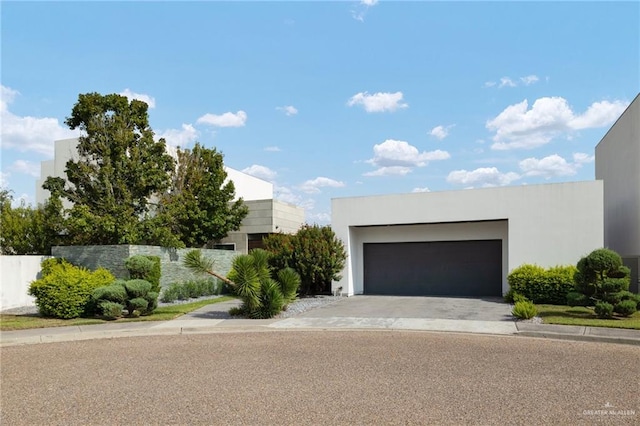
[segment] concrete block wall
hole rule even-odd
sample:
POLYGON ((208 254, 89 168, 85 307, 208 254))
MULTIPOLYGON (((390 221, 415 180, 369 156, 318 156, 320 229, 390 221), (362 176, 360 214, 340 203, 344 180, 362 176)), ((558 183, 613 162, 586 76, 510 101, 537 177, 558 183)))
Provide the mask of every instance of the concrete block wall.
MULTIPOLYGON (((102 266, 111 271, 116 277, 124 279, 130 278, 128 272, 124 265, 126 259, 135 255, 151 255, 160 257, 161 263, 161 278, 160 283, 163 288, 172 283, 202 277, 194 274, 182 265, 183 258, 190 249, 176 249, 154 246, 120 245, 106 245, 104 246, 57 246, 52 248, 52 256, 57 257, 63 257, 73 264, 80 265, 92 270, 102 266)), ((233 258, 239 253, 235 251, 203 249, 203 255, 214 259, 214 269, 219 273, 226 276, 231 268, 233 258)))

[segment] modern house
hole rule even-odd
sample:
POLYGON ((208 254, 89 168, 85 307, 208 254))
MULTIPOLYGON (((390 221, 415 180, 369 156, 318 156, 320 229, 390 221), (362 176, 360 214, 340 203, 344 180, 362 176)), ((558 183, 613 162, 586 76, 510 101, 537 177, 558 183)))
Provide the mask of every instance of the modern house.
POLYGON ((625 265, 631 269, 631 291, 640 292, 640 279, 639 275, 640 267, 640 96, 639 94, 603 138, 596 147, 595 178, 604 182, 604 245, 619 253, 622 257, 625 265))
MULTIPOLYGON (((304 208, 273 199, 273 184, 242 172, 225 166, 228 180, 234 181, 236 199, 242 198, 248 207, 250 211, 243 221, 239 230, 232 233, 213 247, 235 250, 244 253, 253 248, 261 247, 263 235, 279 232, 290 233, 296 232, 304 223, 305 217, 304 208)), ((48 176, 66 177, 65 171, 67 162, 71 159, 78 160, 77 146, 78 138, 55 141, 54 154, 54 159, 41 162, 41 172, 40 177, 36 182, 36 203, 42 203, 46 201, 50 194, 41 187, 48 176)), ((175 156, 175 151, 170 149, 170 153, 175 156)))
POLYGON ((332 289, 347 295, 360 294, 380 294, 484 297, 501 296, 508 290, 507 275, 512 269, 526 263, 547 267, 564 264, 574 264, 583 256, 595 249, 605 246, 619 252, 633 272, 631 290, 638 292, 638 272, 640 266, 640 94, 609 131, 596 148, 596 180, 592 181, 419 193, 340 198, 332 199, 332 228, 345 244, 348 256, 341 280, 332 284, 332 289))

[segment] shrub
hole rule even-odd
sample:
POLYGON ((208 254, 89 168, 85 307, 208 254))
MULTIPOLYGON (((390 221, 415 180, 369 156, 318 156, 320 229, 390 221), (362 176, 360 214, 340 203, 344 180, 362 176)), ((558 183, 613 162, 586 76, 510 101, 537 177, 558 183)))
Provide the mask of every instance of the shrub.
POLYGON ((142 279, 152 283, 152 290, 159 292, 160 290, 161 264, 159 256, 134 255, 125 261, 125 266, 129 273, 130 279, 142 279))
POLYGON ((600 301, 602 302, 596 302, 594 310, 597 317, 603 319, 612 318, 613 314, 613 306, 609 303, 600 301))
POLYGON ((284 299, 285 306, 292 302, 296 299, 298 290, 300 285, 300 276, 291 268, 287 268, 280 270, 277 274, 278 282, 279 282, 284 299))
POLYGON ((102 315, 105 319, 112 320, 116 319, 122 316, 122 314, 124 307, 123 305, 115 302, 107 301, 109 300, 103 300, 99 305, 102 315))
POLYGON ((209 278, 207 279, 200 279, 192 280, 182 283, 173 283, 164 289, 162 293, 161 300, 165 303, 170 303, 179 300, 183 300, 205 296, 217 295, 221 293, 222 287, 219 283, 219 281, 213 278, 209 278))
POLYGON ((637 302, 634 300, 623 300, 616 304, 613 309, 616 313, 624 317, 632 316, 637 310, 637 306, 636 308, 637 302))
POLYGON ((515 304, 512 310, 512 315, 520 319, 528 319, 532 318, 537 315, 537 310, 534 304, 530 301, 519 301, 515 303, 515 304))
POLYGON ((304 225, 295 235, 276 234, 270 235, 264 239, 265 249, 270 253, 269 264, 276 270, 280 270, 286 267, 292 267, 301 277, 300 294, 316 294, 330 291, 332 281, 341 279, 340 273, 344 267, 346 259, 346 250, 341 240, 337 238, 330 226, 304 225))
POLYGON ((151 291, 152 286, 149 282, 140 279, 128 280, 130 281, 120 280, 115 281, 112 285, 96 289, 93 293, 93 298, 94 302, 98 308, 99 313, 106 317, 113 317, 116 308, 110 303, 115 303, 121 305, 122 309, 126 309, 129 316, 134 317, 151 314, 157 307, 158 292, 151 291))
POLYGON ((623 266, 621 257, 614 251, 607 249, 596 249, 587 256, 580 259, 577 265, 577 271, 574 277, 575 285, 575 290, 595 302, 605 302, 609 305, 615 305, 621 302, 627 293, 630 281, 630 272, 628 268, 623 266))
POLYGON ((573 290, 573 277, 576 271, 575 266, 558 266, 545 269, 537 265, 524 264, 516 268, 509 274, 508 279, 511 294, 508 292, 509 297, 513 299, 512 293, 518 293, 535 303, 542 304, 551 304, 562 305, 566 303, 567 293, 573 290))
POLYGON ((577 292, 573 291, 575 292, 569 292, 567 295, 567 305, 572 306, 570 307, 581 306, 588 306, 589 304, 589 300, 584 294, 577 292))
POLYGON ((43 277, 31 283, 29 290, 29 294, 35 297, 40 314, 44 316, 68 319, 92 314, 95 309, 91 296, 96 288, 110 284, 116 279, 107 269, 100 268, 93 272, 81 267, 76 267, 63 260, 48 259, 43 262, 43 277))

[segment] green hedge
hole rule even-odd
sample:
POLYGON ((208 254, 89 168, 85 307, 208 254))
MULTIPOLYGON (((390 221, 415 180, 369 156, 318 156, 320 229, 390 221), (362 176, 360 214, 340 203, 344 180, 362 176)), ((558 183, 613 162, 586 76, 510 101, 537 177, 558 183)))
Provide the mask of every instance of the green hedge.
POLYGON ((577 270, 575 266, 558 266, 545 269, 537 265, 525 264, 514 269, 508 276, 508 281, 511 291, 525 297, 536 304, 546 304, 565 305, 567 302, 567 294, 574 290, 574 275, 577 270))
POLYGON ((91 297, 93 291, 97 288, 108 285, 114 281, 115 277, 106 269, 100 268, 93 272, 87 269, 75 266, 61 259, 48 259, 42 263, 42 278, 32 282, 29 288, 29 294, 36 298, 36 304, 42 316, 69 319, 93 314, 95 307, 91 297))

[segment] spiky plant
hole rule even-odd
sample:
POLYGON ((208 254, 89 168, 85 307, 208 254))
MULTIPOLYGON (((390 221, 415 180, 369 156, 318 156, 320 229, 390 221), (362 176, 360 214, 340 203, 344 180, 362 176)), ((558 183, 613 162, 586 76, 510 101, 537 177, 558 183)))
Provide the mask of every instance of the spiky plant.
POLYGON ((298 290, 300 285, 301 281, 300 277, 296 271, 291 268, 287 268, 280 270, 277 274, 277 278, 281 288, 281 290, 285 300, 285 305, 286 305, 292 302, 296 299, 298 290))
POLYGON ((199 273, 209 274, 221 280, 229 285, 234 289, 237 285, 232 280, 217 273, 213 270, 214 264, 213 259, 204 257, 203 258, 201 250, 195 249, 187 252, 183 260, 183 265, 194 272, 199 273))
POLYGON ((285 301, 279 283, 270 278, 261 283, 260 305, 256 309, 249 311, 250 318, 263 319, 271 318, 282 311, 285 301))
POLYGON ((244 306, 249 313, 258 308, 260 304, 261 289, 260 276, 255 266, 253 257, 250 255, 240 255, 234 258, 232 268, 229 273, 229 277, 235 284, 234 291, 243 301, 244 306))

